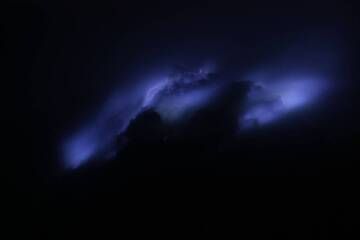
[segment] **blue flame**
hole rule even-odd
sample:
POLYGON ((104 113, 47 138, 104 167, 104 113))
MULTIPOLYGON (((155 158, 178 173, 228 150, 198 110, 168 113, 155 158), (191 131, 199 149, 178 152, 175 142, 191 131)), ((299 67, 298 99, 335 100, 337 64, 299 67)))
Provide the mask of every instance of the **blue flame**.
POLYGON ((211 96, 215 89, 214 87, 198 86, 194 87, 194 85, 201 83, 209 72, 209 68, 203 68, 196 72, 179 73, 175 79, 170 78, 168 73, 158 73, 147 80, 139 81, 134 86, 118 92, 111 97, 94 117, 88 121, 86 125, 66 139, 62 146, 63 158, 67 167, 72 168, 76 168, 96 157, 103 157, 110 146, 115 142, 116 136, 124 131, 128 126, 131 120, 144 110, 151 107, 158 111, 161 116, 166 120, 170 121, 176 121, 191 113, 191 111, 199 107, 207 101, 211 96))
POLYGON ((88 161, 104 153, 115 141, 117 135, 126 129, 129 123, 142 109, 143 95, 148 85, 146 84, 139 84, 141 85, 118 92, 111 97, 107 101, 100 110, 93 118, 88 120, 85 125, 73 134, 66 138, 62 146, 63 157, 65 162, 65 166, 71 168, 76 168, 88 161))
MULTIPOLYGON (((78 131, 65 140, 62 148, 66 166, 76 168, 90 160, 97 157, 103 158, 109 148, 115 140, 117 135, 125 131, 132 119, 146 109, 152 108, 160 114, 162 119, 170 123, 177 123, 184 120, 195 111, 208 103, 220 89, 221 84, 230 83, 224 79, 213 79, 210 75, 216 67, 209 65, 201 67, 194 71, 182 68, 173 74, 167 72, 157 73, 156 76, 146 77, 142 81, 138 81, 131 87, 121 90, 108 99, 99 112, 78 131)), ((245 102, 245 111, 241 111, 239 118, 240 129, 247 129, 272 123, 290 113, 313 105, 329 91, 329 82, 323 75, 290 68, 285 71, 271 63, 271 67, 256 71, 249 80, 253 84, 245 102)))
POLYGON ((240 123, 244 129, 245 128, 264 125, 272 122, 284 116, 289 113, 315 104, 321 97, 325 95, 328 89, 328 83, 322 77, 314 75, 302 74, 293 75, 283 74, 285 75, 274 77, 264 77, 253 80, 254 88, 248 93, 247 106, 247 111, 240 118, 240 123))
POLYGON ((188 116, 194 111, 200 108, 206 104, 216 91, 216 87, 205 87, 193 90, 186 92, 173 95, 165 97, 155 105, 155 109, 159 112, 165 121, 172 122, 176 122, 182 120, 188 116))

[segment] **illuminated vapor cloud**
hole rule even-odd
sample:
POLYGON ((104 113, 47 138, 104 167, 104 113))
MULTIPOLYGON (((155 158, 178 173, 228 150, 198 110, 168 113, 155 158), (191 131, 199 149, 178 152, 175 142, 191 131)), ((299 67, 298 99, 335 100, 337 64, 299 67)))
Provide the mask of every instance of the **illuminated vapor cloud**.
MULTIPOLYGON (((212 99, 219 89, 219 79, 210 78, 211 73, 200 70, 195 72, 189 72, 183 71, 174 75, 158 77, 158 81, 150 81, 114 95, 97 115, 94 119, 65 141, 63 148, 66 165, 71 168, 77 168, 91 159, 97 157, 102 158, 116 149, 111 148, 115 142, 116 136, 126 130, 130 121, 145 109, 152 108, 160 114, 163 120, 169 123, 177 123, 183 120, 193 112, 204 106, 212 99)), ((258 76, 252 79, 252 87, 248 93, 245 105, 245 111, 239 118, 240 129, 247 129, 261 126, 271 123, 293 111, 301 109, 314 103, 326 91, 326 82, 321 78, 314 75, 299 74, 295 75, 283 74, 274 76, 262 74, 262 78, 258 76)))
MULTIPOLYGON (((335 91, 334 79, 337 69, 341 66, 342 44, 341 40, 336 35, 317 32, 319 33, 310 32, 310 34, 304 33, 304 37, 288 45, 284 52, 278 54, 269 61, 260 64, 246 75, 245 79, 251 82, 253 86, 248 95, 246 106, 245 113, 239 116, 239 124, 241 129, 247 129, 267 125, 285 117, 295 111, 301 111, 312 107, 328 96, 330 92, 335 91)), ((337 89, 341 87, 337 84, 337 89)))
POLYGON ((66 138, 62 146, 62 152, 66 167, 71 168, 76 168, 93 158, 98 157, 101 155, 107 154, 111 145, 115 143, 116 136, 124 130, 128 125, 130 120, 140 111, 141 105, 141 100, 138 95, 140 91, 138 88, 129 93, 124 93, 116 95, 112 98, 108 102, 98 114, 89 120, 87 124, 83 126, 73 134, 66 138))
POLYGON ((249 128, 257 126, 262 126, 272 122, 284 116, 288 113, 307 107, 315 103, 318 99, 324 95, 328 89, 328 84, 322 77, 318 76, 303 74, 292 75, 284 74, 276 77, 265 77, 253 79, 253 86, 248 95, 245 114, 240 117, 240 124, 242 128, 249 128))
POLYGON ((184 116, 187 116, 207 103, 210 98, 214 95, 217 89, 217 85, 214 79, 210 79, 209 74, 211 74, 208 69, 201 68, 197 71, 187 71, 183 69, 177 71, 169 78, 165 81, 159 82, 149 89, 146 93, 143 106, 147 107, 151 106, 159 113, 164 120, 171 123, 183 120, 184 116))
POLYGON ((158 103, 154 105, 155 110, 160 113, 163 119, 168 122, 176 122, 181 120, 193 112, 204 106, 213 95, 217 89, 214 87, 204 87, 204 88, 192 90, 184 93, 179 93, 172 95, 168 96, 164 96, 158 103))
MULTIPOLYGON (((158 112, 166 123, 175 124, 186 119, 189 115, 207 104, 211 99, 215 99, 214 95, 223 88, 219 86, 229 83, 230 79, 220 79, 222 75, 214 75, 215 71, 213 66, 206 66, 193 70, 181 67, 175 71, 158 74, 154 77, 144 77, 142 81, 138 81, 132 86, 127 89, 114 94, 98 113, 77 131, 66 139, 62 146, 63 156, 67 167, 76 168, 94 158, 102 158, 117 149, 113 147, 116 137, 127 129, 129 122, 146 109, 151 108, 158 112)), ((312 106, 327 94, 330 85, 329 80, 331 73, 325 69, 332 69, 330 54, 316 53, 309 50, 310 55, 302 54, 300 59, 295 59, 291 56, 297 56, 296 51, 291 51, 279 61, 259 67, 242 79, 250 82, 252 85, 244 104, 239 104, 246 109, 239 110, 239 126, 240 130, 264 126, 284 117, 292 112, 301 110, 312 106), (309 64, 303 59, 312 58, 312 54, 317 55, 316 64, 309 64)))
POLYGON ((165 121, 174 122, 178 121, 207 102, 217 88, 209 82, 207 77, 210 72, 210 68, 206 66, 195 72, 182 69, 175 72, 169 76, 166 74, 159 74, 151 79, 157 80, 141 81, 136 85, 113 95, 100 111, 81 128, 65 140, 62 146, 62 152, 66 167, 72 168, 76 168, 96 157, 102 158, 113 151, 112 147, 115 142, 116 136, 124 131, 128 126, 130 121, 145 109, 152 107, 160 114, 165 121))

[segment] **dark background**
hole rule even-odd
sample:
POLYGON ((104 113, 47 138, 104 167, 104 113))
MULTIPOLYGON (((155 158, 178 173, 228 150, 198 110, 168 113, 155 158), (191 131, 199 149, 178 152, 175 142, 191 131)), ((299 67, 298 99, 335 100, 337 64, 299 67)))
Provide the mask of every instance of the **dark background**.
POLYGON ((232 234, 246 238, 300 239, 307 238, 322 239, 335 238, 349 239, 356 230, 356 185, 359 129, 358 122, 358 71, 356 49, 358 43, 357 16, 354 4, 328 1, 294 2, 243 2, 229 3, 221 1, 201 2, 169 1, 153 2, 93 1, 18 1, 5 4, 2 11, 4 66, 3 81, 11 85, 11 92, 5 92, 5 103, 11 112, 4 117, 10 120, 10 135, 6 139, 10 147, 4 152, 2 173, 8 186, 18 194, 7 194, 11 211, 8 222, 38 236, 63 238, 75 233, 81 236, 98 236, 102 238, 132 234, 164 234, 168 236, 215 235, 222 237, 232 234), (203 155, 190 148, 182 149, 182 145, 175 148, 181 155, 172 148, 154 152, 161 155, 150 164, 141 154, 132 154, 126 163, 118 161, 88 168, 68 174, 61 171, 58 156, 58 141, 68 129, 92 112, 115 86, 125 84, 130 73, 175 59, 197 61, 213 57, 220 57, 247 70, 263 59, 269 58, 290 41, 310 30, 324 29, 328 32, 341 30, 341 38, 345 54, 336 78, 342 87, 323 108, 314 114, 295 115, 293 124, 286 124, 240 140, 245 151, 240 151, 241 161, 234 159, 232 150, 213 157, 210 150, 203 155), (285 176, 310 175, 315 177, 305 179, 263 178, 269 176, 285 176), (171 164, 164 160, 164 155, 172 158, 171 164), (219 175, 232 177, 214 178, 219 175), (258 178, 244 178, 250 175, 258 178))

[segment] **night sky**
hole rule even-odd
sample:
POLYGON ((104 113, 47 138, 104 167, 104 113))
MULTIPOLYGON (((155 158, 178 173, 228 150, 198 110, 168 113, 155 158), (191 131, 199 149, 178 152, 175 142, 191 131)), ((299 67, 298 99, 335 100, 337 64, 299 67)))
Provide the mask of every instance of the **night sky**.
POLYGON ((355 231, 356 187, 359 129, 359 71, 356 52, 358 41, 358 18, 353 4, 330 1, 291 2, 257 1, 227 3, 223 1, 52 1, 10 1, 2 8, 3 56, 5 61, 2 79, 13 87, 10 95, 4 98, 11 112, 5 115, 14 126, 5 140, 10 143, 9 154, 3 155, 5 182, 20 195, 9 200, 17 211, 9 215, 10 222, 38 236, 60 238, 72 236, 122 237, 125 232, 135 235, 197 236, 214 235, 223 238, 234 233, 240 238, 301 239, 348 239, 355 231), (60 225, 44 220, 66 218, 60 225), (30 224, 38 213, 43 220, 30 224))

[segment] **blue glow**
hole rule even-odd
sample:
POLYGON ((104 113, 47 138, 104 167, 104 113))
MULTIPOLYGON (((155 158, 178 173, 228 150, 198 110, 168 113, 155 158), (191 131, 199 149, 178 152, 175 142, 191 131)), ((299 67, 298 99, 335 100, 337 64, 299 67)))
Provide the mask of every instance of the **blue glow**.
POLYGON ((280 96, 285 108, 290 110, 305 106, 315 101, 322 93, 324 89, 323 82, 319 79, 315 79, 310 77, 306 78, 298 77, 300 78, 287 78, 281 81, 273 83, 273 84, 268 86, 269 90, 275 94, 280 96))
POLYGON ((205 87, 203 88, 189 91, 184 93, 180 93, 173 95, 165 97, 159 101, 160 102, 155 105, 155 109, 160 113, 164 120, 171 122, 178 121, 189 115, 194 111, 198 109, 202 106, 207 103, 210 98, 211 98, 217 89, 214 87, 205 87))
POLYGON ((128 89, 115 94, 103 105, 102 109, 79 130, 73 134, 66 138, 62 146, 63 157, 65 162, 65 166, 71 168, 76 168, 101 154, 106 155, 106 150, 115 140, 117 135, 126 129, 131 119, 135 117, 142 110, 142 97, 145 90, 146 84, 128 89))
POLYGON ((168 73, 164 72, 145 77, 145 81, 139 81, 133 86, 115 93, 106 102, 97 114, 91 119, 78 131, 66 138, 62 146, 63 157, 67 168, 77 168, 88 161, 97 157, 103 158, 103 157, 114 150, 108 148, 115 142, 116 136, 124 131, 128 126, 130 121, 145 109, 151 107, 155 108, 165 120, 172 121, 177 121, 199 107, 207 101, 214 92, 215 88, 207 86, 198 86, 202 83, 211 69, 208 65, 196 72, 181 72, 171 78, 168 73))
POLYGON ((268 102, 261 104, 259 104, 250 108, 244 115, 242 118, 242 123, 244 127, 250 127, 254 125, 263 125, 271 122, 275 120, 281 116, 285 111, 283 103, 280 100, 269 103, 268 102))
POLYGON ((166 80, 164 80, 155 84, 148 89, 145 95, 143 103, 143 107, 147 107, 153 104, 154 101, 157 96, 158 98, 159 93, 164 89, 167 84, 168 84, 166 80))
POLYGON ((315 104, 317 100, 325 94, 328 89, 328 83, 318 76, 312 76, 304 74, 299 74, 294 76, 284 74, 283 76, 271 77, 267 78, 263 76, 257 79, 253 79, 254 88, 249 92, 247 102, 247 110, 244 115, 240 117, 240 123, 243 128, 247 128, 251 127, 264 125, 272 122, 284 116, 288 113, 315 104))
MULTIPOLYGON (((182 70, 171 74, 162 72, 151 76, 142 76, 144 81, 138 81, 131 87, 118 91, 108 99, 100 110, 79 130, 67 138, 62 147, 66 167, 76 168, 90 160, 98 157, 103 158, 115 149, 108 149, 115 142, 116 136, 126 130, 131 120, 144 110, 153 107, 167 123, 177 123, 184 120, 194 112, 208 103, 217 93, 222 80, 226 83, 225 79, 214 79, 207 76, 214 70, 214 66, 208 65, 194 71, 182 70)), ((289 113, 315 104, 326 92, 329 83, 317 74, 301 74, 291 70, 285 73, 276 74, 264 70, 256 72, 250 80, 253 86, 249 92, 245 104, 245 111, 239 118, 240 129, 246 129, 269 124, 285 116, 289 113)))
POLYGON ((194 71, 186 69, 182 69, 171 74, 171 76, 153 84, 146 92, 143 104, 144 107, 153 107, 162 117, 165 121, 172 122, 176 122, 182 120, 187 116, 197 109, 206 104, 216 91, 217 87, 214 83, 208 79, 208 75, 215 69, 214 65, 207 64, 194 71))
POLYGON ((86 128, 81 132, 71 138, 64 146, 64 159, 65 157, 67 167, 73 168, 77 168, 79 166, 85 161, 91 158, 95 153, 97 148, 97 144, 96 137, 94 133, 94 131, 88 131, 90 130, 86 128))

